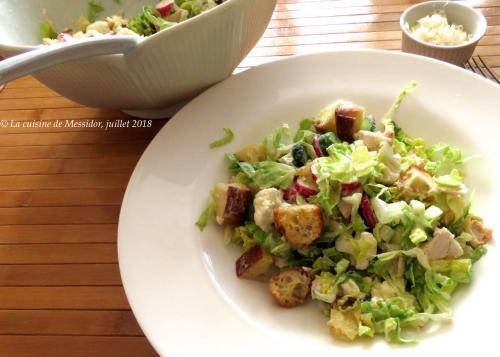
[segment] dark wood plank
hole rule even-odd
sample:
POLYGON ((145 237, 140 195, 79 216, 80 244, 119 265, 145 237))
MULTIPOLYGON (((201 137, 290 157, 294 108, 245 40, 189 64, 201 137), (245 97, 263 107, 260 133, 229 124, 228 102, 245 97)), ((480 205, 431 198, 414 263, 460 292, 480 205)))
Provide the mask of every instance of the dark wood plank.
POLYGON ((60 356, 83 357, 95 356, 126 357, 151 357, 157 355, 145 337, 123 337, 119 336, 115 337, 85 336, 67 336, 63 338, 59 336, 0 336, 1 354, 6 357, 22 357, 45 356, 49 357, 60 356))
POLYGON ((117 228, 117 224, 69 224, 65 223, 51 225, 47 224, 37 225, 33 224, 25 225, 0 225, 0 244, 25 244, 34 243, 38 244, 55 243, 93 243, 116 242, 117 228))
POLYGON ((120 209, 120 206, 92 206, 78 207, 42 207, 0 208, 0 225, 33 224, 59 224, 63 222, 67 224, 102 223, 117 223, 120 209))
POLYGON ((118 264, 56 264, 54 265, 46 264, 44 265, 0 265, 0 286, 121 286, 121 282, 118 264))
POLYGON ((117 263, 117 257, 116 244, 110 243, 90 243, 86 244, 40 244, 0 245, 0 264, 52 264, 57 263, 62 264, 85 263, 117 263))
POLYGON ((0 208, 5 207, 50 207, 87 206, 96 206, 103 205, 107 206, 114 205, 120 205, 125 191, 123 188, 118 189, 96 190, 92 189, 72 190, 47 190, 37 191, 33 190, 19 191, 0 191, 0 208))
POLYGON ((0 310, 0 334, 13 335, 63 335, 94 336, 98 335, 111 336, 144 336, 136 321, 131 311, 61 311, 39 310, 0 310))
POLYGON ((98 309, 117 310, 128 310, 130 309, 122 287, 81 287, 0 287, 0 309, 47 309, 64 310, 68 309, 83 310, 87 309, 94 310, 98 309))

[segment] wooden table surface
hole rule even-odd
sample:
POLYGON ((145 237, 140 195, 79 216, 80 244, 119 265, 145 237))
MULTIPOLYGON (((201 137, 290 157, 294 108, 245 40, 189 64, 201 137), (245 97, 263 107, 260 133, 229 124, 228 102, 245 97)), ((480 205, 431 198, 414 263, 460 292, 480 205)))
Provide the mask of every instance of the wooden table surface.
MULTIPOLYGON (((121 112, 83 107, 56 94, 31 77, 26 77, 8 84, 0 94, 0 123, 9 123, 0 127, 0 356, 150 356, 155 354, 136 322, 125 297, 119 273, 116 247, 118 215, 123 194, 134 166, 148 143, 166 121, 158 119, 150 129, 113 129, 107 130, 64 128, 34 128, 32 123, 62 119, 111 121, 126 117, 121 112)), ((289 55, 344 48, 372 48, 399 50, 401 37, 398 21, 402 11, 417 0, 278 0, 275 14, 263 38, 237 71, 289 55)), ((500 74, 500 0, 468 1, 486 16, 490 28, 476 51, 500 74)))

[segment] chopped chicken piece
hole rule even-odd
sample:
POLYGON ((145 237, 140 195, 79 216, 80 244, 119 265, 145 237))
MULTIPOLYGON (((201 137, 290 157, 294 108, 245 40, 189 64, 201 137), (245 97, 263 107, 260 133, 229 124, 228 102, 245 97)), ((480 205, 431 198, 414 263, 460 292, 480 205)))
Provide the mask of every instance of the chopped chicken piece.
POLYGON ((464 251, 458 242, 454 239, 454 235, 446 228, 435 228, 433 239, 426 244, 424 248, 424 252, 429 260, 446 259, 455 259, 463 255, 464 251))
POLYGON ((369 151, 376 151, 380 148, 381 144, 385 142, 389 144, 392 144, 392 139, 379 132, 373 132, 364 130, 360 130, 355 134, 355 138, 363 141, 363 142, 367 147, 369 151))

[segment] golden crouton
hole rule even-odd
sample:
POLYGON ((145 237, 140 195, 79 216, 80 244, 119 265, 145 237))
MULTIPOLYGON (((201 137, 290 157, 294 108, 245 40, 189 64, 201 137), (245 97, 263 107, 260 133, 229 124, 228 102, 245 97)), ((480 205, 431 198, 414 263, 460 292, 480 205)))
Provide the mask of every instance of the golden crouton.
POLYGON ((398 182, 398 186, 400 190, 399 198, 404 200, 415 199, 422 199, 432 195, 435 189, 436 185, 431 176, 428 172, 418 167, 419 166, 412 165, 400 178, 398 182))
POLYGON ((222 225, 238 225, 243 223, 251 198, 251 193, 249 188, 245 185, 236 183, 228 184, 218 183, 213 190, 213 196, 216 203, 216 222, 222 225))
POLYGON ((240 161, 250 162, 252 163, 266 160, 266 148, 264 144, 260 143, 261 144, 251 145, 243 148, 235 153, 235 157, 240 161))
POLYGON ((322 214, 320 209, 318 206, 311 204, 304 204, 306 205, 294 206, 284 206, 274 209, 274 217, 275 223, 278 229, 288 242, 294 246, 299 248, 308 246, 322 234, 324 224, 322 214))
POLYGON ((288 268, 277 273, 269 280, 268 287, 273 298, 278 305, 289 308, 303 304, 305 302, 310 290, 311 277, 306 271, 298 267, 293 268, 288 268))
POLYGON ((273 257, 262 249, 261 245, 255 245, 248 249, 237 259, 236 264, 236 273, 237 277, 245 279, 256 279, 263 276, 267 274, 272 270, 273 264, 273 257))
POLYGON ((335 111, 338 106, 343 102, 337 101, 322 109, 314 119, 313 124, 318 131, 323 132, 335 132, 336 128, 336 124, 335 111))
POLYGON ((355 140, 354 134, 360 130, 362 126, 363 119, 365 114, 365 108, 349 103, 347 104, 343 104, 337 107, 335 111, 336 125, 336 132, 339 139, 347 142, 351 143, 355 140))

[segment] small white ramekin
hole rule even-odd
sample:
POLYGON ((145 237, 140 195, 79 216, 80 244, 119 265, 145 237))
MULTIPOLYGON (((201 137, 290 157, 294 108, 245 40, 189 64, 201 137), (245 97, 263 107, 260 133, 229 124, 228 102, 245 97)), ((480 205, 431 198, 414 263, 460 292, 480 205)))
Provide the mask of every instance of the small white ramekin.
POLYGON ((479 41, 484 35, 487 29, 487 25, 486 20, 482 14, 469 6, 460 3, 448 1, 430 1, 415 5, 405 10, 401 16, 400 21, 400 25, 402 32, 402 51, 434 58, 458 65, 461 65, 469 60, 473 53, 479 41), (471 39, 461 45, 448 46, 431 44, 420 40, 412 36, 407 25, 411 27, 416 24, 419 19, 439 11, 444 10, 450 23, 463 25, 464 31, 472 35, 471 39))

